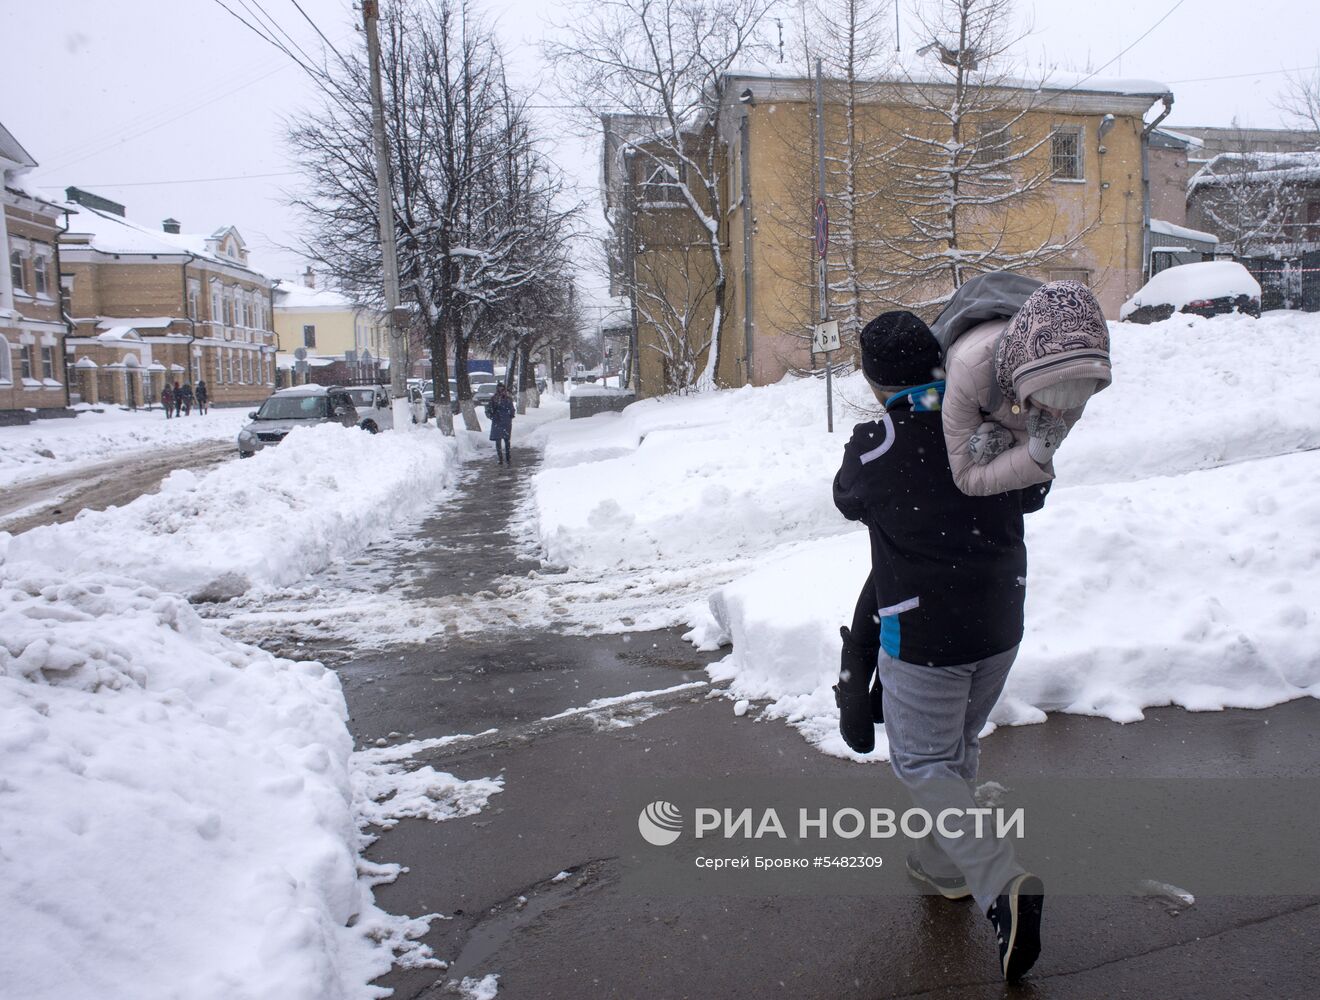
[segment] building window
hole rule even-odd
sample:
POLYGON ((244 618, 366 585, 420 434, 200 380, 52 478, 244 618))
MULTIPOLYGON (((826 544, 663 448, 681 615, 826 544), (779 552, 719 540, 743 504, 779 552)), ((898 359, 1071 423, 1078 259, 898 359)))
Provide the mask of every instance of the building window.
POLYGON ((7 384, 12 384, 12 368, 11 347, 7 339, 0 335, 0 383, 7 384))
POLYGON ((655 205, 679 205, 684 204, 683 192, 671 169, 663 165, 658 165, 651 169, 641 186, 640 197, 641 203, 655 205))
POLYGON ((227 381, 233 384, 236 380, 235 373, 235 368, 234 351, 231 349, 227 349, 227 381))
POLYGON ((31 381, 33 376, 32 371, 31 352, 29 347, 25 345, 20 345, 20 376, 23 381, 31 381))
POLYGON ((303 326, 303 346, 309 348, 316 348, 316 329, 315 325, 308 324, 303 326))
POLYGON ((1082 130, 1078 127, 1058 127, 1051 133, 1051 172, 1054 179, 1079 180, 1084 179, 1082 152, 1082 130))
POLYGON ((1001 165, 1007 172, 1007 165, 1001 162, 1011 154, 1011 138, 1009 125, 1002 121, 983 121, 978 123, 976 145, 972 160, 974 164, 985 166, 1001 165))
POLYGON ((14 291, 21 292, 26 291, 24 261, 22 253, 15 249, 10 251, 11 282, 14 291))
POLYGON ((47 257, 38 255, 34 257, 33 267, 34 275, 34 286, 36 294, 44 296, 49 293, 47 257))
POLYGON ((188 318, 195 320, 199 317, 199 304, 200 288, 195 282, 189 282, 187 296, 187 314, 188 318))
POLYGON ((41 348, 42 368, 42 375, 43 379, 52 381, 55 380, 55 355, 54 348, 49 346, 44 346, 41 348))
POLYGON ((219 325, 222 320, 222 297, 218 286, 213 284, 211 294, 211 314, 210 318, 213 324, 219 325))

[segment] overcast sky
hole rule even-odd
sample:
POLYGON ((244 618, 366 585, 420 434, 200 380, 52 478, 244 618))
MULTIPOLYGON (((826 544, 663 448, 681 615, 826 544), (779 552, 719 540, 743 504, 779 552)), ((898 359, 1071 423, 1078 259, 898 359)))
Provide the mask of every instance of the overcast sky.
MULTIPOLYGON (((239 226, 259 266, 275 275, 292 275, 301 269, 298 257, 278 248, 296 242, 296 219, 285 205, 283 191, 297 185, 298 175, 284 148, 282 121, 313 102, 313 86, 294 65, 228 15, 214 0, 49 0, 41 4, 0 0, 0 36, 6 40, 5 58, 0 60, 0 119, 40 164, 28 181, 56 197, 65 185, 83 186, 127 205, 129 218, 152 227, 169 215, 182 220, 186 232, 209 232, 227 223, 239 226)), ((1150 78, 1168 83, 1177 98, 1168 126, 1241 124, 1272 128, 1284 124, 1273 103, 1287 79, 1281 70, 1320 65, 1320 11, 1304 0, 1022 0, 1018 13, 1035 31, 1023 44, 1027 57, 1066 69, 1097 69, 1131 47, 1099 75, 1150 78)), ((495 19, 517 76, 552 101, 538 46, 548 17, 563 18, 563 3, 532 0, 473 1, 495 19)), ((338 48, 363 45, 350 0, 300 0, 303 8, 338 48)), ((564 138, 553 152, 567 173, 581 183, 593 223, 601 220, 595 188, 599 170, 595 145, 564 138)), ((308 49, 320 42, 291 0, 261 0, 265 9, 308 49)), ((906 49, 913 34, 905 18, 902 40, 906 49)), ((548 130, 563 136, 561 123, 548 130)))

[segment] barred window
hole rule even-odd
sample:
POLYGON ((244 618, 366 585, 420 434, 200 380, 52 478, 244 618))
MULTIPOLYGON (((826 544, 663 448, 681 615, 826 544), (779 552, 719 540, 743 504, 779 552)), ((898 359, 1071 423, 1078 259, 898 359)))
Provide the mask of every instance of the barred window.
POLYGON ((1082 130, 1077 127, 1058 127, 1052 132, 1051 139, 1052 163, 1052 176, 1056 179, 1079 180, 1084 178, 1082 152, 1082 130))
POLYGON ((976 164, 986 166, 995 165, 1009 156, 1011 149, 1011 131, 1007 123, 1000 121, 983 121, 977 124, 977 144, 971 161, 976 164))

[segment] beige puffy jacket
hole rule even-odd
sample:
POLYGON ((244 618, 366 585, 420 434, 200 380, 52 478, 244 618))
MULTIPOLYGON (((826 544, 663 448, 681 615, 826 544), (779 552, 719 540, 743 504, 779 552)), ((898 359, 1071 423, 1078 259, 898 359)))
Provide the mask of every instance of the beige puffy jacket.
MULTIPOLYGON (((1027 415, 1025 409, 1006 397, 996 382, 994 356, 997 343, 1009 320, 992 320, 964 332, 950 347, 946 357, 946 388, 942 406, 943 425, 950 464, 956 484, 964 493, 974 496, 988 496, 1050 481, 1055 477, 1052 462, 1042 467, 1030 457, 1027 447, 1027 415), (969 454, 968 443, 981 424, 986 421, 997 423, 1012 432, 1015 445, 983 465, 977 465, 969 454)), ((1064 415, 1070 429, 1082 413, 1083 407, 1064 415)))

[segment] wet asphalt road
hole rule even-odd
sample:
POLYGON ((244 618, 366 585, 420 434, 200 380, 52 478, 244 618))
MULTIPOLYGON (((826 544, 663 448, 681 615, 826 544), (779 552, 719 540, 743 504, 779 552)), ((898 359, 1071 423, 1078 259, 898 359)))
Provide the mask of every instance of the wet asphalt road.
MULTIPOLYGON (((356 737, 364 744, 394 732, 419 737, 496 732, 419 755, 418 760, 465 778, 502 775, 506 786, 479 815, 436 823, 408 820, 383 833, 368 855, 410 869, 375 894, 395 914, 444 913, 426 938, 450 969, 396 970, 380 981, 402 998, 451 997, 456 980, 498 972, 502 1000, 605 997, 672 998, 993 998, 1303 998, 1320 993, 1320 899, 1313 897, 1199 897, 1187 910, 1139 897, 1047 897, 1043 955, 1026 983, 1007 988, 996 974, 990 925, 972 906, 926 897, 750 898, 639 896, 622 881, 620 857, 637 848, 621 834, 616 809, 659 776, 706 775, 831 779, 856 776, 861 765, 823 756, 785 724, 735 717, 727 700, 683 690, 605 712, 545 718, 600 698, 701 680, 705 660, 672 632, 577 638, 513 625, 474 636, 442 636, 425 646, 396 648, 339 664, 356 737)), ((1142 774, 1201 776, 1320 776, 1320 702, 1308 698, 1263 712, 1188 713, 1177 709, 1151 709, 1145 722, 1124 726, 1084 717, 1053 715, 1045 724, 1000 730, 982 745, 982 777, 1142 774)), ((442 543, 411 557, 419 594, 485 590, 502 574, 522 572, 507 525, 534 454, 516 448, 514 469, 481 469, 420 530, 442 543)), ((892 799, 898 791, 893 776, 883 764, 863 772, 892 799)))

